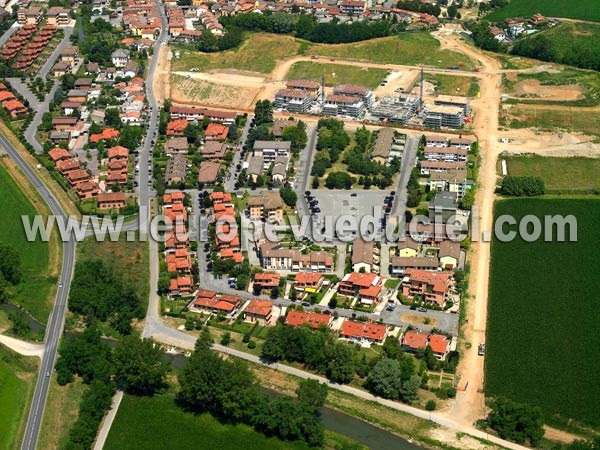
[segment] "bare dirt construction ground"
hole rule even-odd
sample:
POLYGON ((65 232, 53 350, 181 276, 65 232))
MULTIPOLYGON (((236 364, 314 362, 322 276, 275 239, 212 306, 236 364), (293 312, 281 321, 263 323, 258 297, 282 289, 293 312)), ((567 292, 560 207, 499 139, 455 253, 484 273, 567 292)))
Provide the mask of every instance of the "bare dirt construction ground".
POLYGON ((600 156, 600 144, 593 143, 594 137, 578 133, 545 133, 539 132, 529 129, 516 129, 507 131, 501 132, 501 137, 506 137, 510 139, 509 143, 501 144, 503 151, 524 153, 533 153, 546 156, 563 157, 571 157, 575 156, 588 157, 600 156))
POLYGON ((162 45, 159 52, 156 73, 153 78, 153 91, 157 101, 162 103, 165 99, 170 97, 170 81, 171 63, 172 53, 170 49, 167 45, 162 45))
POLYGON ((404 314, 401 318, 402 321, 412 324, 419 325, 426 325, 436 327, 439 325, 439 321, 435 318, 425 317, 419 315, 413 314, 404 314))
POLYGON ((547 86, 541 85, 540 81, 532 79, 521 81, 514 85, 514 97, 521 98, 532 98, 553 101, 572 101, 579 100, 584 98, 585 88, 577 85, 547 86))
MULTIPOLYGON (((236 108, 243 111, 251 111, 256 100, 260 99, 259 94, 263 89, 259 85, 253 82, 241 83, 235 83, 231 76, 228 77, 222 76, 219 82, 212 82, 207 80, 211 78, 207 73, 193 73, 194 77, 187 78, 177 73, 171 77, 171 100, 176 103, 181 104, 210 105, 216 105, 227 108, 236 108), (204 75, 206 79, 201 79, 204 75)), ((215 81, 220 77, 218 75, 214 75, 215 81)))

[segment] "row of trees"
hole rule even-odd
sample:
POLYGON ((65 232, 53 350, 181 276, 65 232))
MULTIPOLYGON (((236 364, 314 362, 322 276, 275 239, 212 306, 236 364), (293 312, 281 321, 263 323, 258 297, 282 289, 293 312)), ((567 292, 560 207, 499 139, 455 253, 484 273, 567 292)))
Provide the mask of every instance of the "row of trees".
MULTIPOLYGON (((318 123, 318 134, 317 149, 310 175, 314 176, 313 187, 318 187, 318 178, 324 176, 327 169, 337 162, 341 154, 350 142, 350 137, 344 130, 344 122, 333 119, 320 119, 318 123)), ((335 175, 331 180, 330 184, 333 186, 341 183, 340 188, 343 188, 345 184, 349 182, 349 175, 345 173, 346 177, 335 175)))
POLYGON ((524 176, 505 176, 502 181, 500 192, 502 195, 513 196, 535 196, 544 195, 545 191, 545 185, 543 179, 540 177, 524 176))
MULTIPOLYGON (((249 13, 226 16, 221 17, 220 20, 227 30, 232 30, 257 31, 284 34, 293 34, 298 37, 312 42, 333 44, 357 42, 375 38, 388 36, 399 32, 405 29, 405 25, 397 23, 395 19, 390 21, 385 20, 374 22, 361 22, 340 23, 335 19, 329 23, 318 23, 315 16, 300 14, 288 14, 281 12, 273 12, 268 11, 260 15, 249 13)), ((292 8, 292 12, 299 13, 299 8, 292 8)))
POLYGON ((323 427, 318 418, 317 413, 324 403, 327 395, 327 387, 313 380, 307 380, 300 383, 297 392, 298 400, 286 396, 273 400, 261 393, 259 385, 245 363, 239 360, 223 359, 216 353, 211 351, 212 340, 206 331, 198 340, 196 348, 178 377, 180 388, 178 398, 189 409, 196 412, 209 412, 228 421, 236 423, 247 423, 263 433, 290 440, 302 440, 312 446, 320 446, 323 442, 324 436, 323 427))
POLYGON ((84 260, 77 263, 75 267, 75 274, 70 288, 69 307, 72 312, 84 316, 88 324, 96 319, 102 322, 108 321, 109 326, 123 335, 131 334, 132 329, 131 322, 134 317, 142 318, 145 312, 141 302, 132 285, 125 281, 121 274, 117 273, 113 267, 107 265, 101 260, 84 260))

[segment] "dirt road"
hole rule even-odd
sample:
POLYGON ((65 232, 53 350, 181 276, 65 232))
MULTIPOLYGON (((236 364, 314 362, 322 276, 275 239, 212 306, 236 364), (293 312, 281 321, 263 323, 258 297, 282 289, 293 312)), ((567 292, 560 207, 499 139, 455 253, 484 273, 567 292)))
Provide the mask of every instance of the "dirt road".
POLYGON ((170 86, 171 66, 170 59, 171 51, 169 46, 165 44, 160 47, 160 50, 157 56, 159 59, 157 65, 156 72, 153 77, 153 91, 156 98, 159 103, 163 103, 165 99, 170 97, 170 86))
MULTIPOLYGON (((470 297, 468 304, 467 321, 464 327, 464 342, 472 344, 470 349, 462 348, 462 358, 457 371, 461 378, 460 386, 467 389, 457 394, 456 401, 446 413, 454 420, 465 425, 472 425, 476 420, 484 417, 486 409, 483 391, 484 359, 476 354, 478 343, 485 341, 490 253, 490 244, 485 242, 474 242, 471 258, 470 297)), ((496 185, 496 161, 499 153, 498 138, 498 111, 501 93, 500 86, 501 78, 499 73, 500 65, 497 60, 480 52, 464 42, 455 33, 441 37, 442 47, 461 52, 480 62, 483 75, 480 79, 480 97, 472 101, 474 131, 478 137, 482 162, 479 181, 480 185, 476 198, 481 230, 492 230, 494 193, 496 185)))

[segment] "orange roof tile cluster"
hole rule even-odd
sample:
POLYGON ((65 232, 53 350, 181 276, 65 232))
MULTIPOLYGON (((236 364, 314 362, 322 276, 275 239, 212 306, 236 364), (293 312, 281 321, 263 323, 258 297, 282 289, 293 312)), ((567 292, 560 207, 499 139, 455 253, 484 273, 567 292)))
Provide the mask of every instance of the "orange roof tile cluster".
POLYGON ((167 128, 167 133, 166 131, 167 136, 183 136, 183 132, 187 127, 189 123, 186 119, 178 119, 172 121, 168 123, 167 128))
POLYGON ((229 130, 229 127, 221 124, 215 123, 210 123, 207 127, 205 131, 205 141, 225 141, 227 138, 229 130))
POLYGON ((324 278, 319 273, 313 272, 300 272, 296 274, 296 275, 294 280, 295 284, 304 285, 314 285, 320 283, 318 282, 324 278))
POLYGON ((311 326, 311 328, 316 329, 322 326, 328 326, 332 318, 331 315, 313 312, 307 312, 292 310, 287 315, 285 320, 285 324, 290 326, 297 327, 307 324, 311 326))
POLYGON ((252 314, 256 316, 267 317, 271 313, 273 304, 272 302, 268 300, 256 299, 252 299, 249 303, 245 310, 245 313, 252 314))
POLYGON ((200 289, 196 294, 196 298, 194 302, 194 306, 199 308, 212 309, 229 313, 239 306, 241 302, 240 296, 230 295, 223 294, 219 296, 216 292, 202 289, 200 289))
POLYGON ((97 143, 104 140, 106 141, 115 140, 120 137, 120 132, 113 128, 105 128, 101 133, 95 134, 90 135, 90 141, 93 143, 97 143))
POLYGON ((424 350, 429 345, 434 353, 443 354, 447 352, 450 345, 450 341, 447 336, 439 334, 433 334, 426 332, 411 330, 404 333, 402 340, 402 346, 406 347, 412 350, 424 350))
POLYGON ((345 319, 340 330, 340 335, 345 338, 362 339, 367 339, 373 341, 382 342, 386 336, 387 328, 385 325, 367 322, 368 323, 357 322, 345 319))
POLYGON ((275 287, 279 285, 280 281, 280 275, 277 273, 256 273, 254 276, 254 284, 262 287, 263 288, 275 287))

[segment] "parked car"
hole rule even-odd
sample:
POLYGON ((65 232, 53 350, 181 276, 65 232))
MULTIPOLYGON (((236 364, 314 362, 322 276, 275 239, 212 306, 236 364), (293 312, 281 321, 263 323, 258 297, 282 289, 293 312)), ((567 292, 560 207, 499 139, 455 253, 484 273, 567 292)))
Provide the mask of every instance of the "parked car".
POLYGON ((478 355, 480 356, 484 356, 485 352, 485 343, 480 343, 478 347, 478 355))
POLYGON ((427 309, 423 307, 419 307, 418 310, 420 312, 427 312, 427 309))
POLYGON ((311 304, 307 302, 303 302, 301 305, 304 307, 311 307, 311 304))

